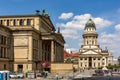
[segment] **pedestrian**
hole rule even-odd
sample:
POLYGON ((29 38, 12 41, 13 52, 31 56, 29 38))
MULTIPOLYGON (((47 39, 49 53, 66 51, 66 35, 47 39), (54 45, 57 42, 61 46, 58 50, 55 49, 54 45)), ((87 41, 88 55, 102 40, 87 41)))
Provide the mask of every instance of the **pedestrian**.
POLYGON ((58 74, 56 74, 56 80, 58 80, 58 74))

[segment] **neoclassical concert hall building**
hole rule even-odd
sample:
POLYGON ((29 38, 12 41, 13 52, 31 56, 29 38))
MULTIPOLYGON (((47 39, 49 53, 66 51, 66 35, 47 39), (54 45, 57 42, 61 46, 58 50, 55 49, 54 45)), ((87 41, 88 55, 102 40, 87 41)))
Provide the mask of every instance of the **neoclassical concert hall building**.
POLYGON ((0 70, 8 70, 18 72, 22 72, 33 71, 42 70, 43 68, 49 70, 50 68, 50 63, 54 63, 57 62, 61 63, 64 62, 64 53, 63 55, 64 50, 64 46, 65 42, 64 38, 60 32, 60 31, 59 27, 57 32, 56 30, 50 19, 50 16, 44 9, 41 15, 37 9, 36 14, 24 15, 16 15, 0 16, 0 65, 0 70))
POLYGON ((79 68, 97 68, 103 66, 107 66, 108 64, 109 52, 107 48, 104 50, 101 49, 98 43, 98 33, 96 32, 96 28, 95 23, 91 20, 93 19, 89 19, 85 25, 84 31, 82 36, 83 38, 83 42, 79 51, 79 61, 78 59, 79 64, 79 68))

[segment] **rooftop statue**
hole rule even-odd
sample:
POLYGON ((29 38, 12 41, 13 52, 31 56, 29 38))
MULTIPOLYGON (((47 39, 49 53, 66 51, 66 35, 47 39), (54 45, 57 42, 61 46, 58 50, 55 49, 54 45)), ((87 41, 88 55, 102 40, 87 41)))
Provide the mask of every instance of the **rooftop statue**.
POLYGON ((48 14, 45 10, 45 8, 42 13, 43 16, 50 17, 49 12, 48 14))

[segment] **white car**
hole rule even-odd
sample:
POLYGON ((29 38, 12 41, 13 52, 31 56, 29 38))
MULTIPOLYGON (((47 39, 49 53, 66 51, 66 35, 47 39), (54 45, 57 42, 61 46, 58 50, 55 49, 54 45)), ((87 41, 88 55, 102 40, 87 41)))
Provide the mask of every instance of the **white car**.
POLYGON ((17 78, 17 74, 15 73, 10 72, 9 77, 12 78, 17 78))
POLYGON ((17 78, 24 78, 24 74, 22 73, 17 73, 17 78))

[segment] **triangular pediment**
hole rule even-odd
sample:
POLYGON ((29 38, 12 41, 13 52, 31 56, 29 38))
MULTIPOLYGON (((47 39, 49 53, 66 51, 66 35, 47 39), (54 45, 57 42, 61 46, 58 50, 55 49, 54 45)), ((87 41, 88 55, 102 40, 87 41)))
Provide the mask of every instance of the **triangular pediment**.
POLYGON ((82 53, 83 54, 100 54, 97 52, 92 50, 88 50, 82 53))
POLYGON ((55 30, 55 28, 52 22, 51 23, 51 19, 48 17, 42 16, 42 18, 49 26, 50 28, 51 26, 52 30, 56 31, 55 30))

